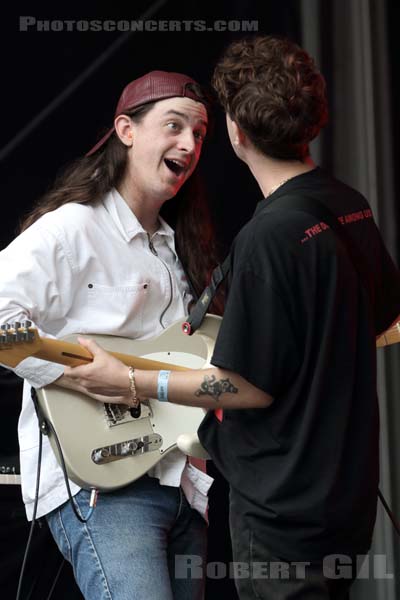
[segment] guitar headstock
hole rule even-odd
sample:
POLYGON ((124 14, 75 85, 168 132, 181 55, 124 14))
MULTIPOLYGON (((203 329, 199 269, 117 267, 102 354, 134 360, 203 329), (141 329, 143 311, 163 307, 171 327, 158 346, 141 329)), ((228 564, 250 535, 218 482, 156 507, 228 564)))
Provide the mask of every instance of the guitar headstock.
POLYGON ((0 329, 0 363, 11 367, 15 367, 24 359, 35 354, 40 348, 41 344, 40 337, 36 329, 31 327, 32 323, 29 321, 24 321, 23 323, 17 322, 1 324, 0 329))

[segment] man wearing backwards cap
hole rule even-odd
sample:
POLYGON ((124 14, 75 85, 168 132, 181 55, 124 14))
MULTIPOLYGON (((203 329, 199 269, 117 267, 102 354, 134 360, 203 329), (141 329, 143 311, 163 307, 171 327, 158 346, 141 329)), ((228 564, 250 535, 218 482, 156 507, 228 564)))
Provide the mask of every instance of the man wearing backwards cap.
MULTIPOLYGON (((134 338, 151 338, 187 314, 192 295, 175 247, 173 229, 158 215, 162 205, 179 193, 187 204, 198 202, 190 179, 199 159, 209 119, 209 103, 199 85, 184 74, 154 71, 130 83, 124 90, 118 103, 113 127, 86 155, 71 166, 25 221, 22 233, 0 255, 0 322, 30 320, 46 335, 60 337, 73 333, 95 332, 134 338)), ((46 516, 54 537, 66 559, 72 563, 78 584, 87 600, 114 599, 195 600, 203 597, 203 581, 198 579, 174 580, 174 554, 205 556, 206 493, 212 480, 188 462, 178 449, 167 456, 148 474, 126 487, 101 496, 90 520, 82 525, 74 515, 60 468, 51 448, 45 438, 37 517, 46 516)), ((63 374, 63 366, 28 357, 15 368, 15 372, 26 380, 19 431, 21 454, 22 489, 28 518, 32 518, 35 494, 35 476, 38 451, 38 425, 30 395, 30 386, 39 387, 54 383, 67 388, 83 391, 73 379, 63 374)), ((213 250, 195 247, 201 231, 209 230, 201 205, 197 205, 196 217, 180 228, 179 248, 188 249, 180 257, 196 291, 204 286, 213 250)), ((88 512, 89 493, 70 481, 74 501, 83 515, 88 512)), ((133 396, 126 396, 126 403, 131 404, 133 396)))

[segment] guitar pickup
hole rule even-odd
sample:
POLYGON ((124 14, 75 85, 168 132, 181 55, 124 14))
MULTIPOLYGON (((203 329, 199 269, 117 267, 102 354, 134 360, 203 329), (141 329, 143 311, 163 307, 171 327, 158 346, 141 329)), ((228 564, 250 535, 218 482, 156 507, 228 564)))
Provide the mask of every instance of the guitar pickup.
POLYGON ((131 456, 135 456, 157 450, 161 447, 163 441, 161 436, 155 433, 132 439, 108 446, 102 447, 92 450, 91 457, 92 461, 97 465, 105 464, 131 456))

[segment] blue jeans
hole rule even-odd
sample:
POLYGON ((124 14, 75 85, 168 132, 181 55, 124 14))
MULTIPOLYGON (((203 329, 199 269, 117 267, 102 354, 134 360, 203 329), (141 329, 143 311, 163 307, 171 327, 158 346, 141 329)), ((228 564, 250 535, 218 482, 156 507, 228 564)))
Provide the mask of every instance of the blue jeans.
MULTIPOLYGON (((93 514, 86 524, 82 524, 74 514, 69 501, 46 516, 54 538, 65 558, 72 564, 76 580, 86 600, 202 600, 204 593, 204 581, 200 579, 178 579, 174 577, 175 555, 200 555, 205 561, 206 547, 206 523, 199 513, 191 509, 181 489, 160 485, 158 479, 146 475, 127 487, 108 493, 100 494, 93 514)), ((83 489, 73 498, 82 517, 87 513, 90 493, 83 489)))

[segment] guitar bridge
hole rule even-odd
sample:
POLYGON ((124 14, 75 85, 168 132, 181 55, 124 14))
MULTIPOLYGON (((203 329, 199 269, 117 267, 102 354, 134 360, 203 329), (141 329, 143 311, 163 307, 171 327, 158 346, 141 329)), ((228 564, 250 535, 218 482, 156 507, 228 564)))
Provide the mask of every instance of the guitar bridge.
POLYGON ((157 450, 161 447, 163 441, 161 436, 158 434, 152 434, 128 440, 108 446, 102 447, 92 450, 91 457, 92 461, 97 465, 105 464, 131 456, 135 456, 157 450))
POLYGON ((140 417, 135 419, 131 414, 128 406, 120 404, 110 403, 104 403, 104 416, 107 426, 111 428, 112 427, 131 422, 136 422, 141 419, 146 418, 152 418, 152 411, 149 403, 143 402, 141 404, 141 413, 140 417))

